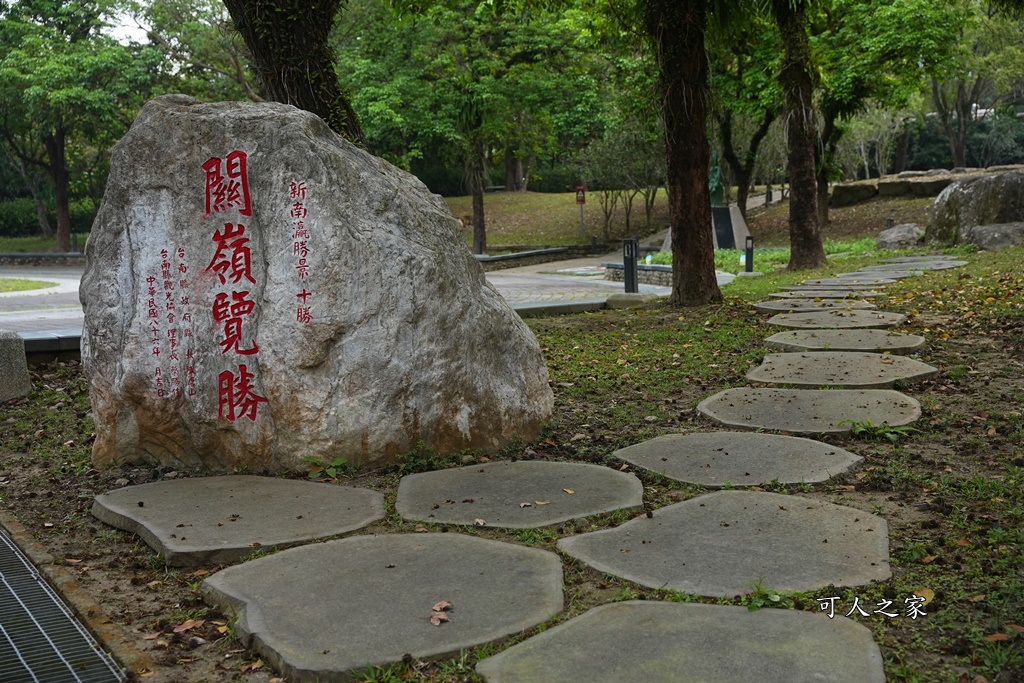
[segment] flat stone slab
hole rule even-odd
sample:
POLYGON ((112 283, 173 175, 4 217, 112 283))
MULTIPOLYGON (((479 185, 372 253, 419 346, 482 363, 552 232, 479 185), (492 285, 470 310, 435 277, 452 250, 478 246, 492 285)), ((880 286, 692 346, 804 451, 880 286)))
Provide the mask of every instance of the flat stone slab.
POLYGON ((862 389, 878 389, 891 388, 897 380, 918 381, 937 375, 938 369, 924 363, 902 356, 876 353, 836 351, 820 351, 767 354, 761 365, 750 369, 745 376, 749 381, 767 384, 785 384, 802 387, 839 386, 862 389))
POLYGON ((593 464, 522 461, 518 462, 499 462, 415 474, 404 477, 399 484, 395 510, 405 519, 502 528, 535 528, 615 510, 642 507, 643 484, 633 475, 593 464))
POLYGON ((642 601, 628 601, 602 605, 478 663, 475 670, 489 683, 536 683, 540 681, 614 681, 618 683, 678 683, 682 681, 713 681, 721 683, 749 683, 754 671, 760 683, 807 683, 825 681, 836 683, 886 683, 881 653, 868 628, 846 617, 778 609, 762 609, 751 613, 746 607, 642 601))
POLYGON ((778 314, 768 319, 768 324, 785 327, 808 329, 819 329, 823 328, 840 329, 862 328, 881 329, 892 327, 899 324, 907 317, 903 314, 878 311, 822 310, 809 312, 784 313, 778 314))
POLYGON ((924 346, 926 342, 925 338, 915 335, 903 334, 877 329, 823 329, 819 330, 797 330, 777 333, 764 340, 767 345, 781 348, 790 351, 846 351, 887 352, 900 355, 910 354, 924 346))
POLYGON ((385 517, 383 495, 377 491, 314 482, 254 476, 230 475, 169 480, 126 487, 96 496, 92 511, 93 515, 109 525, 137 534, 172 566, 191 566, 229 563, 250 555, 259 548, 287 547, 354 531, 385 517))
POLYGON ((782 299, 799 298, 844 299, 859 299, 876 298, 885 295, 883 291, 867 289, 850 289, 840 288, 826 289, 796 288, 791 291, 778 292, 769 294, 769 297, 782 299))
POLYGON ((851 278, 861 280, 866 277, 899 280, 919 276, 923 274, 923 270, 897 269, 893 267, 888 270, 868 272, 860 271, 845 273, 839 273, 834 277, 842 279, 849 279, 851 278))
MULTIPOLYGON (((964 266, 969 263, 965 261, 943 260, 924 260, 912 262, 904 262, 905 265, 910 267, 915 270, 924 271, 929 271, 950 269, 964 266)), ((863 272, 886 272, 893 269, 893 265, 878 265, 876 266, 866 266, 858 269, 863 272)))
POLYGON ((838 299, 804 298, 793 297, 795 298, 765 300, 753 304, 755 309, 761 312, 793 312, 834 309, 847 310, 875 310, 877 306, 866 301, 855 299, 838 299))
POLYGON ((27 366, 25 342, 16 332, 0 331, 0 402, 23 397, 29 394, 32 389, 31 378, 27 366))
POLYGON ((724 390, 700 402, 697 407, 699 412, 713 421, 731 427, 746 429, 765 429, 799 434, 848 433, 852 428, 851 421, 865 422, 869 420, 875 425, 888 424, 894 426, 911 424, 921 417, 921 408, 918 401, 897 391, 876 389, 850 390, 834 390, 754 388, 743 387, 724 390))
POLYGON ((453 533, 358 535, 288 550, 222 570, 203 582, 200 593, 207 602, 238 617, 235 630, 243 646, 252 648, 291 683, 351 680, 345 672, 398 662, 408 654, 415 658, 441 657, 531 628, 562 611, 562 565, 556 553, 453 533), (444 600, 452 602, 447 622, 431 625, 432 606, 444 600))
POLYGON ((860 462, 862 458, 841 448, 810 439, 752 432, 709 432, 711 433, 667 434, 614 452, 613 456, 640 467, 663 475, 671 479, 717 488, 727 484, 735 486, 752 486, 775 480, 783 484, 823 482, 860 462))
POLYGON ((811 279, 802 281, 799 286, 810 287, 844 287, 848 288, 865 287, 870 288, 885 285, 894 284, 897 280, 879 277, 864 276, 862 277, 840 277, 811 279))
POLYGON ((754 582, 782 591, 811 591, 827 586, 858 586, 889 578, 887 526, 883 518, 855 509, 796 496, 763 492, 719 491, 655 510, 652 517, 642 516, 615 528, 564 538, 558 542, 559 549, 598 570, 653 588, 665 588, 703 596, 729 597, 752 592, 754 582))
POLYGON ((919 267, 926 268, 922 264, 943 264, 947 267, 958 267, 969 264, 967 261, 957 260, 951 257, 946 257, 939 254, 934 256, 908 257, 898 257, 883 259, 883 264, 912 264, 915 268, 919 267))

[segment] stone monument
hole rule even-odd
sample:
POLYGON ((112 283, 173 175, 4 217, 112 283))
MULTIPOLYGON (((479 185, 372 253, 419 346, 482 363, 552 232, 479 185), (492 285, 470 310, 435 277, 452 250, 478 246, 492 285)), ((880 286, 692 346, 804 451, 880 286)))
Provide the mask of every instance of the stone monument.
POLYGON ((445 203, 416 178, 354 147, 308 112, 277 103, 203 103, 182 95, 167 95, 149 102, 114 150, 105 196, 87 246, 87 266, 80 290, 86 317, 81 349, 98 431, 92 457, 97 468, 120 462, 209 467, 217 472, 243 466, 269 471, 305 469, 304 457, 327 461, 340 456, 355 464, 386 460, 422 443, 443 453, 469 447, 495 451, 517 437, 531 437, 552 412, 553 400, 541 351, 532 333, 486 280, 445 203))

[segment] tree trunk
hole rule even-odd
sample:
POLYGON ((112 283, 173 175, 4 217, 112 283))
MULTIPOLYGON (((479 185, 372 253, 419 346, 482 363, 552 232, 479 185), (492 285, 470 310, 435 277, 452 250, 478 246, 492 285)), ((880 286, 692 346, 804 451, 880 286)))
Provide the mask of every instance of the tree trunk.
POLYGON ((515 151, 510 147, 506 147, 505 152, 505 191, 512 192, 518 189, 515 151))
POLYGON ((819 223, 815 161, 815 114, 813 106, 813 85, 810 72, 811 56, 806 28, 805 0, 792 4, 790 0, 772 0, 773 9, 785 46, 785 59, 780 75, 780 83, 785 94, 789 149, 790 217, 790 235, 791 255, 788 270, 801 270, 823 266, 825 262, 819 223))
POLYGON ((673 277, 671 304, 678 306, 699 306, 723 301, 715 274, 709 179, 710 152, 706 125, 709 102, 708 60, 705 48, 705 32, 707 20, 707 3, 702 0, 646 0, 645 24, 656 48, 665 127, 667 158, 667 187, 670 201, 673 277))
POLYGON ((312 3, 295 0, 268 2, 261 0, 225 0, 225 4, 252 57, 252 67, 260 85, 261 95, 267 99, 289 104, 314 113, 345 138, 362 145, 366 142, 357 116, 350 103, 348 94, 342 89, 335 71, 335 54, 329 42, 340 0, 324 0, 312 3))
POLYGON ((734 150, 732 136, 732 111, 727 111, 719 118, 720 126, 720 133, 723 149, 723 157, 736 178, 737 190, 737 203, 742 215, 746 218, 747 203, 759 146, 768 133, 770 127, 776 116, 776 111, 766 110, 758 127, 751 139, 742 162, 734 150))
POLYGON ((829 215, 828 192, 830 176, 835 164, 835 158, 836 148, 843 131, 836 123, 839 117, 838 108, 825 103, 822 113, 822 128, 821 133, 815 144, 816 158, 816 199, 819 231, 829 224, 829 215))
POLYGON ((472 215, 474 254, 486 254, 486 229, 484 209, 484 192, 487 182, 486 165, 484 155, 484 148, 482 140, 477 139, 472 142, 469 151, 469 156, 466 161, 466 173, 472 197, 472 215))
POLYGON ((69 252, 71 248, 70 237, 69 176, 66 165, 65 148, 65 130, 59 127, 54 134, 44 134, 43 141, 48 160, 48 171, 54 186, 56 209, 57 216, 56 247, 56 252, 69 252))

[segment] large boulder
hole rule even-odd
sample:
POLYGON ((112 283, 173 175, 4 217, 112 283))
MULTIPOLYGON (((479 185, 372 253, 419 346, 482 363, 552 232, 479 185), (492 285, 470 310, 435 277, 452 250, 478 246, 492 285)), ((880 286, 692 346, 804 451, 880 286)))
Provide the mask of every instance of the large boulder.
POLYGON ((82 352, 98 429, 92 459, 98 468, 120 462, 271 470, 302 470, 307 456, 325 462, 340 456, 355 464, 389 459, 422 443, 443 453, 470 447, 493 451, 520 437, 532 437, 551 413, 553 400, 540 348, 531 332, 485 278, 445 203, 414 177, 346 142, 312 114, 281 104, 204 103, 173 94, 150 101, 113 152, 106 193, 87 246, 88 265, 80 289, 86 317, 82 352))
POLYGON ((919 224, 909 223, 905 223, 886 230, 879 233, 877 240, 877 247, 880 249, 903 249, 918 246, 921 242, 926 231, 919 224))
POLYGON ((829 206, 832 208, 838 208, 853 205, 872 198, 878 194, 878 190, 877 181, 867 180, 833 185, 829 199, 829 206))
POLYGON ((1024 245, 1024 222, 1009 223, 977 226, 972 229, 970 235, 970 243, 982 250, 988 251, 1024 245))
POLYGON ((970 177, 955 181, 941 193, 936 200, 931 221, 926 232, 926 241, 954 244, 971 242, 971 230, 977 226, 983 225, 1024 221, 1024 173, 1016 171, 970 177))

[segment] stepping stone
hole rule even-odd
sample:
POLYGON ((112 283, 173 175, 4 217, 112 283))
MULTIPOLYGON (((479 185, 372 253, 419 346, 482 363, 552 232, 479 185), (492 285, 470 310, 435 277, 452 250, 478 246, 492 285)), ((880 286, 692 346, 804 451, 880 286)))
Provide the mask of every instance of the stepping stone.
POLYGON ((799 434, 848 433, 852 428, 851 421, 898 426, 911 424, 921 417, 921 406, 915 399, 893 390, 815 390, 811 389, 793 390, 743 387, 724 390, 700 402, 697 408, 700 413, 713 421, 731 427, 746 429, 764 429, 799 434))
POLYGON ((862 272, 862 271, 838 274, 834 277, 842 279, 863 279, 866 277, 877 278, 881 278, 893 280, 899 280, 922 275, 924 271, 918 270, 914 270, 898 269, 893 268, 885 271, 862 272))
POLYGON ((656 510, 652 517, 642 516, 615 528, 559 539, 558 549, 600 571, 652 588, 665 588, 708 597, 730 597, 751 592, 755 581, 779 591, 812 591, 827 586, 858 586, 889 578, 887 526, 883 518, 852 508, 822 502, 798 496, 763 492, 719 491, 656 510))
MULTIPOLYGON (((963 266, 969 263, 965 261, 949 261, 934 260, 930 261, 919 261, 905 264, 916 270, 925 271, 929 271, 949 269, 963 266)), ((877 266, 866 266, 858 269, 863 272, 885 272, 893 269, 893 265, 879 265, 877 266)))
POLYGON ((383 495, 377 491, 313 482, 265 477, 232 475, 178 479, 126 487, 96 496, 91 513, 105 523, 138 535, 164 558, 167 565, 188 567, 229 563, 250 555, 258 548, 282 548, 351 532, 385 517, 383 495))
POLYGON ((673 434, 665 435, 613 452, 613 456, 647 470, 661 474, 671 479, 716 488, 729 484, 736 486, 752 486, 776 480, 783 484, 823 482, 860 462, 862 458, 841 448, 810 439, 752 432, 713 432, 709 433, 673 434))
POLYGON ((751 613, 746 607, 645 601, 628 601, 602 605, 477 663, 476 670, 488 683, 535 683, 539 681, 614 681, 618 683, 678 683, 682 681, 714 681, 722 683, 748 683, 754 672, 759 683, 808 683, 815 680, 836 683, 886 683, 881 653, 868 628, 846 617, 780 609, 762 609, 751 613))
POLYGON ((966 265, 967 261, 954 261, 953 258, 941 255, 933 255, 929 256, 897 257, 882 259, 883 263, 911 263, 915 264, 923 262, 944 262, 948 263, 953 262, 962 263, 966 265))
POLYGON ((801 298, 840 299, 859 299, 876 298, 885 294, 885 292, 867 289, 845 289, 841 288, 831 289, 803 289, 797 288, 792 291, 777 292, 768 295, 771 297, 780 299, 801 298))
POLYGON ((519 462, 499 462, 409 475, 400 480, 395 508, 404 519, 504 528, 535 528, 620 509, 642 507, 643 486, 634 475, 591 464, 523 461, 519 462))
POLYGON ((875 310, 877 306, 866 301, 852 299, 791 298, 761 301, 753 304, 755 309, 761 312, 785 312, 832 309, 851 310, 875 310))
POLYGON ((872 288, 884 285, 895 284, 896 280, 886 278, 866 276, 860 277, 840 277, 812 279, 802 281, 799 286, 811 288, 818 288, 839 287, 853 289, 860 287, 872 288))
POLYGON ((897 380, 919 381, 938 374, 938 369, 907 357, 875 353, 835 351, 821 351, 810 353, 786 353, 768 354, 760 366, 750 369, 745 376, 749 381, 767 384, 786 384, 801 387, 842 386, 848 388, 868 389, 891 388, 897 380))
POLYGON ((363 535, 295 548, 222 570, 203 582, 200 593, 208 603, 237 616, 236 631, 243 647, 251 647, 290 683, 351 680, 344 672, 395 663, 409 655, 417 659, 442 657, 522 631, 547 620, 562 610, 562 566, 556 553, 454 533, 363 535), (447 622, 431 625, 432 606, 445 599, 452 603, 447 622))
POLYGON ((823 310, 819 311, 778 314, 768 319, 768 324, 785 327, 812 329, 828 328, 835 329, 864 328, 885 329, 899 324, 907 317, 903 314, 875 311, 823 310))
POLYGON ((890 331, 874 329, 823 329, 821 330, 797 330, 777 333, 767 338, 764 343, 790 351, 845 351, 888 352, 894 354, 907 355, 923 347, 926 342, 925 338, 915 335, 901 334, 890 331))

